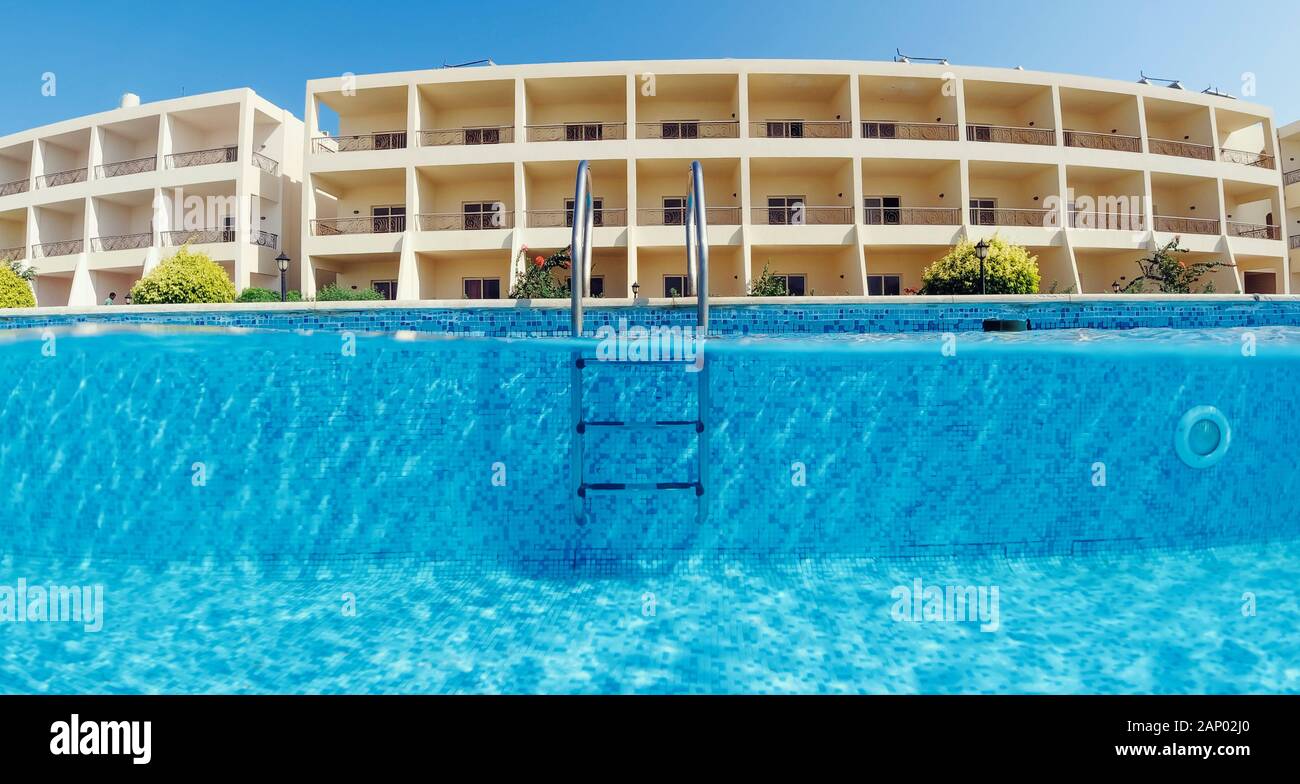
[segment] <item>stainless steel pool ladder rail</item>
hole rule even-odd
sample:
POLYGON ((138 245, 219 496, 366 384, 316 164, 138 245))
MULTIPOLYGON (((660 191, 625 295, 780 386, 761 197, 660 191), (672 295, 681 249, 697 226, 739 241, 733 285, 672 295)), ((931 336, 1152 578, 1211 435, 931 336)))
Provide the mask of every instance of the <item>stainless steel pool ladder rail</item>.
POLYGON ((707 212, 702 165, 699 161, 693 161, 690 167, 685 215, 686 246, 687 259, 686 296, 694 294, 697 298, 697 327, 701 336, 707 335, 709 323, 709 297, 708 286, 709 252, 707 233, 707 212))
POLYGON ((583 329, 583 297, 590 297, 590 287, 592 260, 592 245, 594 230, 594 208, 592 190, 592 180, 588 161, 582 159, 577 166, 571 246, 571 336, 581 337, 583 329))

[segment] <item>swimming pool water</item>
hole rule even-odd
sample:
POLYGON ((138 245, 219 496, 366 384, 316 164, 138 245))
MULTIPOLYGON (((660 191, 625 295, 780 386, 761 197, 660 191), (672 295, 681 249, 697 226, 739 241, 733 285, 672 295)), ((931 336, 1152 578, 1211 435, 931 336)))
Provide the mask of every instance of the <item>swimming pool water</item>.
MULTIPOLYGON (((701 504, 689 489, 592 493, 574 517, 572 359, 591 342, 358 336, 350 354, 341 335, 196 330, 61 332, 9 332, 0 343, 0 464, 6 513, 0 520, 0 587, 18 581, 105 586, 104 630, 91 633, 69 623, 1 623, 0 691, 253 692, 705 692, 768 691, 963 692, 1300 691, 1300 656, 1287 639, 1300 617, 1294 591, 1300 558, 1292 452, 1300 421, 1292 388, 1300 359, 1300 330, 1236 330, 960 334, 946 352, 942 335, 711 341, 706 351, 706 491, 701 504), (997 630, 966 620, 898 621, 896 589, 922 583, 998 588, 997 630), (1180 416, 1194 405, 1215 405, 1233 427, 1230 452, 1213 468, 1193 470, 1176 457, 1172 437, 1180 416)), ((680 367, 591 363, 580 373, 584 419, 688 419, 699 411, 699 376, 680 367)), ((680 481, 692 475, 701 440, 690 427, 628 432, 611 427, 584 440, 588 482, 680 481)))

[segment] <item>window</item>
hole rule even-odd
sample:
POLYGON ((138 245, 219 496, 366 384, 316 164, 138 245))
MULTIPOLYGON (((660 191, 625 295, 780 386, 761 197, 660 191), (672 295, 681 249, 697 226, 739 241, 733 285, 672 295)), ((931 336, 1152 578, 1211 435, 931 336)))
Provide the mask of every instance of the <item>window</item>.
POLYGON ((381 206, 372 206, 371 211, 373 233, 386 233, 401 232, 405 230, 405 207, 401 205, 385 205, 381 206))
POLYGON ((768 206, 768 224, 775 225, 800 224, 804 223, 803 209, 805 200, 803 196, 772 196, 767 198, 768 206))
MULTIPOLYGON (((593 225, 598 227, 603 225, 603 198, 593 198, 592 202, 593 208, 593 225)), ((573 199, 565 199, 565 227, 572 227, 574 219, 575 203, 573 199)))
POLYGON ((804 296, 806 292, 806 274, 774 274, 773 278, 784 283, 790 296, 804 296))
POLYGON ((984 198, 972 198, 970 201, 970 219, 972 224, 979 225, 995 225, 996 221, 995 212, 997 204, 996 199, 984 198))
POLYGON ((864 223, 868 225, 898 225, 901 221, 901 198, 896 196, 869 196, 864 198, 864 223))
POLYGON ((893 122, 867 122, 863 124, 863 132, 864 138, 893 139, 897 138, 897 124, 893 122))
POLYGON ((901 294, 901 274, 868 274, 867 279, 869 296, 895 296, 901 294))
POLYGON ((224 217, 222 223, 221 242, 232 242, 236 241, 235 226, 235 221, 234 217, 224 217))
POLYGON ((397 280, 371 280, 371 288, 380 293, 387 300, 396 300, 397 296, 397 280))
POLYGON ((987 125, 972 125, 968 126, 969 139, 973 141, 992 142, 992 127, 987 125))
POLYGON ((603 137, 603 125, 597 121, 593 123, 577 123, 565 125, 565 141, 601 140, 603 137))
POLYGON ((487 127, 485 128, 466 128, 464 132, 465 142, 466 145, 500 144, 500 128, 494 127, 487 127))
POLYGON ((682 197, 663 197, 662 201, 663 209, 663 224, 667 226, 679 226, 685 224, 685 215, 686 199, 682 197))
POLYGON ((802 138, 804 135, 804 124, 802 120, 771 120, 766 122, 767 130, 767 136, 777 138, 802 138))
POLYGON ((665 122, 661 123, 661 137, 665 139, 695 139, 699 137, 699 121, 691 120, 693 121, 683 121, 665 122))
POLYGON ((686 275, 666 275, 663 277, 664 285, 664 297, 678 297, 687 296, 686 275))
POLYGON ((463 229, 468 230, 491 229, 504 227, 504 205, 499 202, 468 202, 463 204, 463 229))
POLYGON ((592 297, 603 297, 605 292, 604 285, 604 280, 603 276, 592 276, 590 280, 590 292, 592 297))
POLYGON ((500 278, 464 278, 463 283, 463 294, 465 299, 501 299, 501 294, 500 278))

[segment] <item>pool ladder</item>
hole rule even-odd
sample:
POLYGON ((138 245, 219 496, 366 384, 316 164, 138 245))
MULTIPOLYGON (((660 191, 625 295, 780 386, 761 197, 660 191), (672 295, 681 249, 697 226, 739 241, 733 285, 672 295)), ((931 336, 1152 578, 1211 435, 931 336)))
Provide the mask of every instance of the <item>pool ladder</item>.
MULTIPOLYGON (((704 417, 709 405, 709 365, 702 338, 707 335, 709 315, 707 227, 702 166, 698 161, 691 163, 685 219, 687 260, 686 295, 690 296, 693 290, 697 297, 697 340, 695 344, 698 360, 604 361, 575 350, 571 357, 571 414, 575 429, 571 462, 574 514, 577 525, 585 525, 587 520, 587 497, 592 493, 638 491, 694 491, 697 501, 697 519, 702 523, 706 516, 707 471, 709 463, 708 434, 704 417), (594 360, 603 366, 678 366, 685 372, 696 364, 696 407, 694 419, 658 419, 638 421, 585 419, 583 396, 584 372, 594 360), (587 482, 585 438, 592 429, 616 428, 631 434, 659 429, 688 427, 694 430, 696 441, 695 475, 685 479, 645 482, 587 482)), ((578 165, 572 239, 571 334, 577 337, 583 334, 583 297, 589 297, 594 219, 590 169, 586 160, 578 165)))

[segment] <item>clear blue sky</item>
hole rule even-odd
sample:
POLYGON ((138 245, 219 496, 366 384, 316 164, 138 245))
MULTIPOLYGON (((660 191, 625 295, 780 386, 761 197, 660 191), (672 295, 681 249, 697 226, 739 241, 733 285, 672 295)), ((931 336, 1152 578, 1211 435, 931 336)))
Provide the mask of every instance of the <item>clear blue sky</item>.
POLYGON ((0 67, 0 135, 117 106, 121 92, 137 92, 144 102, 246 85, 301 117, 307 78, 415 69, 489 57, 502 64, 583 60, 735 57, 888 60, 897 46, 909 54, 947 57, 955 64, 1006 66, 1135 80, 1139 72, 1179 79, 1198 92, 1210 84, 1240 95, 1243 72, 1256 75, 1256 101, 1272 106, 1281 124, 1300 117, 1300 1, 1266 0, 1226 5, 1195 0, 1140 0, 929 2, 853 0, 670 0, 572 3, 561 0, 487 0, 475 3, 385 1, 289 2, 228 0, 215 4, 51 0, 47 2, 7 3, 0 67), (56 96, 42 96, 42 73, 56 74, 56 96))

